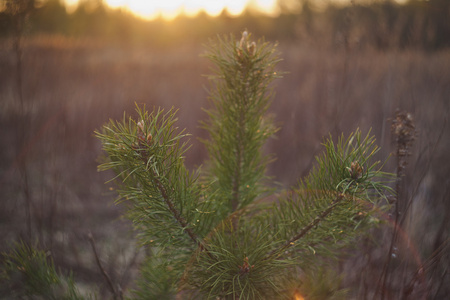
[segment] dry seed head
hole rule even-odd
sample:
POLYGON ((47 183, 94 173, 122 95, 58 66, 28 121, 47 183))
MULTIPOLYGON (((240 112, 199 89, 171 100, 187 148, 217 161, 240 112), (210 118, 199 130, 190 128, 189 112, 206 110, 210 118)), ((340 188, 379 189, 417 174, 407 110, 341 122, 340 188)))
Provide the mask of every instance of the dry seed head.
MULTIPOLYGON (((396 139, 399 149, 404 151, 409 152, 409 149, 413 144, 416 134, 415 126, 413 117, 410 113, 406 112, 397 111, 395 119, 392 121, 391 130, 394 135, 395 135, 396 139)), ((406 155, 409 153, 405 153, 406 155)), ((402 153, 399 154, 402 155, 402 153)))

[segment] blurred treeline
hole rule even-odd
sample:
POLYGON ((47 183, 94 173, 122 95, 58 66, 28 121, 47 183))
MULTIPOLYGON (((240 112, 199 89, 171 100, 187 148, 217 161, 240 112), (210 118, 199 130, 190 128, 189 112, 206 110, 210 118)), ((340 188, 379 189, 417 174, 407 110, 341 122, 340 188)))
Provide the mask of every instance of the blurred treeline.
POLYGON ((20 32, 24 35, 56 34, 71 37, 93 38, 105 41, 132 44, 151 44, 157 46, 170 46, 182 42, 197 42, 218 34, 233 32, 238 33, 246 28, 258 36, 264 36, 269 39, 289 39, 329 47, 343 47, 385 49, 405 49, 410 48, 428 50, 438 50, 450 46, 450 0, 409 0, 401 4, 391 0, 375 0, 371 1, 359 0, 350 1, 345 5, 339 5, 332 1, 296 0, 277 0, 280 13, 277 17, 266 16, 249 9, 239 16, 232 16, 225 10, 217 17, 212 17, 203 12, 194 17, 180 16, 170 21, 160 18, 150 21, 141 19, 122 9, 111 9, 100 0, 82 0, 75 10, 69 13, 61 0, 0 0, 3 9, 0 13, 0 37, 7 37, 16 34, 20 23, 20 32), (16 22, 20 18, 26 22, 16 22))

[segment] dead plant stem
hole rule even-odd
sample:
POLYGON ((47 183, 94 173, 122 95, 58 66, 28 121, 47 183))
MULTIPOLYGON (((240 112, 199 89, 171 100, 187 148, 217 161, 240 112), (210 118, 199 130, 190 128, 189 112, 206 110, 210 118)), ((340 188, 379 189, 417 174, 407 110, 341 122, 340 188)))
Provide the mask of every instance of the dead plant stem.
POLYGON ((118 299, 123 300, 123 296, 121 292, 120 293, 121 289, 119 286, 119 290, 116 289, 109 275, 103 267, 99 258, 94 239, 92 234, 89 231, 88 236, 88 238, 92 248, 95 256, 96 262, 100 270, 108 285, 111 292, 114 296, 114 299, 118 299))

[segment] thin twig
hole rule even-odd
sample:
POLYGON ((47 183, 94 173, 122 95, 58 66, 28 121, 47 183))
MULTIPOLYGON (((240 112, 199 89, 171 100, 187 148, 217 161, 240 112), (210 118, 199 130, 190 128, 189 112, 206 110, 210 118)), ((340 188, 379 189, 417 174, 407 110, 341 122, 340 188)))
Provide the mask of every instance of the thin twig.
MULTIPOLYGON (((424 168, 425 170, 419 180, 409 200, 405 211, 408 211, 413 201, 413 196, 417 194, 418 188, 420 187, 423 180, 426 174, 427 174, 431 167, 433 159, 434 158, 436 157, 435 153, 437 148, 439 145, 445 132, 445 128, 447 124, 447 117, 445 117, 443 126, 442 127, 440 131, 436 140, 432 146, 432 148, 429 153, 430 158, 426 167, 424 168)), ((405 212, 402 217, 399 224, 403 224, 407 214, 405 212)))
POLYGON ((378 281, 379 285, 381 282, 381 288, 375 292, 374 299, 381 291, 380 300, 384 300, 386 287, 389 280, 390 274, 389 269, 395 246, 395 244, 398 240, 399 232, 402 226, 402 221, 407 213, 409 207, 408 203, 405 203, 405 197, 403 188, 405 183, 404 177, 406 173, 407 159, 411 154, 411 150, 416 136, 415 124, 411 114, 397 110, 396 115, 391 125, 391 131, 393 136, 395 136, 397 161, 396 180, 395 188, 396 196, 394 211, 395 224, 390 243, 386 261, 378 281))
MULTIPOLYGON (((108 284, 109 288, 111 292, 114 296, 114 299, 123 299, 122 293, 121 292, 116 290, 109 275, 103 267, 100 261, 93 236, 91 232, 88 233, 88 238, 93 250, 96 260, 98 266, 101 271, 102 274, 106 280, 108 284)), ((119 289, 120 291, 120 286, 119 289)))
MULTIPOLYGON (((16 72, 15 80, 17 95, 20 105, 20 116, 19 129, 17 143, 18 141, 18 149, 22 147, 27 137, 27 127, 28 123, 26 119, 25 110, 25 106, 23 94, 23 84, 22 59, 23 49, 21 44, 25 19, 31 8, 24 2, 11 2, 6 4, 7 13, 12 13, 15 33, 13 41, 13 50, 16 57, 16 72)), ((19 171, 23 184, 23 190, 26 204, 25 209, 27 234, 28 242, 32 242, 32 209, 33 203, 30 188, 26 158, 25 155, 19 163, 19 171)))
MULTIPOLYGON (((448 251, 450 247, 450 239, 445 240, 432 254, 429 259, 420 265, 407 285, 404 291, 402 299, 407 299, 412 293, 415 285, 420 279, 423 283, 425 280, 425 274, 429 273, 431 268, 439 264, 439 262, 443 256, 445 256, 448 251)), ((439 286, 442 285, 443 279, 439 286)))

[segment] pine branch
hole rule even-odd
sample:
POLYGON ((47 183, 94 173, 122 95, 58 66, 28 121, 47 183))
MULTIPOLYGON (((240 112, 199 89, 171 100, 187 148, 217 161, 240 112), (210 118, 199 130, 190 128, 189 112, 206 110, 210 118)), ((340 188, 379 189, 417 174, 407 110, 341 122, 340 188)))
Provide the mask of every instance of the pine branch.
POLYGON ((276 63, 279 61, 275 52, 275 47, 262 41, 251 42, 250 35, 245 30, 240 41, 236 41, 232 35, 229 39, 218 39, 218 44, 210 44, 207 56, 215 65, 215 76, 210 77, 213 87, 210 93, 212 108, 206 111, 209 116, 209 120, 201 124, 209 132, 211 139, 203 141, 207 147, 211 160, 209 164, 210 177, 208 181, 216 193, 222 198, 223 205, 230 207, 225 210, 224 216, 248 205, 257 197, 261 197, 268 189, 264 185, 266 165, 270 162, 270 157, 262 155, 261 148, 265 142, 276 130, 266 112, 269 106, 271 93, 268 86, 274 79, 280 77, 274 70, 276 63))
POLYGON ((152 171, 154 180, 158 189, 160 192, 162 196, 170 211, 183 229, 187 232, 189 236, 196 244, 200 244, 200 242, 198 238, 192 231, 188 226, 187 222, 186 221, 181 215, 179 211, 175 208, 175 206, 169 197, 165 188, 162 183, 158 180, 156 173, 152 171))
MULTIPOLYGON (((236 161, 236 163, 233 180, 232 196, 231 203, 231 210, 232 212, 236 211, 239 205, 240 194, 239 191, 241 183, 241 175, 242 153, 243 149, 242 148, 241 138, 241 134, 238 134, 237 141, 236 161)), ((243 121, 239 120, 239 124, 243 121)))
POLYGON ((165 114, 160 110, 149 113, 137 107, 139 119, 135 121, 131 118, 124 117, 122 122, 111 122, 104 127, 103 133, 97 132, 97 136, 101 139, 108 156, 105 162, 99 167, 101 170, 112 169, 118 174, 115 178, 120 179, 123 188, 118 191, 123 200, 130 203, 129 216, 138 228, 142 228, 143 240, 145 244, 160 245, 164 249, 165 245, 173 246, 173 252, 180 247, 186 249, 186 253, 191 252, 193 244, 207 251, 207 247, 199 235, 209 232, 213 224, 214 214, 205 213, 211 210, 210 203, 201 197, 201 191, 194 177, 184 167, 182 154, 187 150, 186 143, 180 144, 181 138, 186 136, 183 132, 177 133, 174 126, 176 120, 172 110, 165 114), (202 222, 197 222, 202 215, 202 222))
POLYGON ((393 177, 378 170, 377 163, 370 164, 369 158, 375 154, 376 147, 371 137, 361 138, 360 133, 356 132, 347 139, 341 137, 336 145, 330 138, 325 144, 325 153, 317 158, 317 164, 308 176, 300 183, 298 188, 284 195, 266 211, 262 209, 248 214, 250 220, 248 227, 257 226, 265 227, 271 230, 272 239, 284 241, 280 245, 271 249, 265 259, 281 259, 288 258, 296 262, 303 268, 310 268, 308 260, 321 255, 332 257, 337 255, 336 250, 357 235, 362 232, 364 228, 376 220, 373 216, 373 205, 389 188, 381 180, 393 177), (289 252, 285 251, 292 248, 289 252))
POLYGON ((187 222, 176 208, 172 200, 168 197, 168 193, 162 183, 158 180, 157 175, 153 172, 153 177, 156 184, 163 198, 169 209, 175 218, 182 228, 184 232, 186 232, 194 243, 198 245, 201 249, 206 251, 210 255, 211 255, 208 250, 206 246, 200 238, 192 231, 187 222))
POLYGON ((280 254, 295 244, 299 240, 307 234, 316 226, 322 221, 339 205, 341 201, 345 198, 343 194, 339 194, 331 203, 325 210, 318 215, 306 226, 301 229, 299 233, 290 239, 281 247, 270 252, 267 258, 269 258, 276 254, 280 254))

